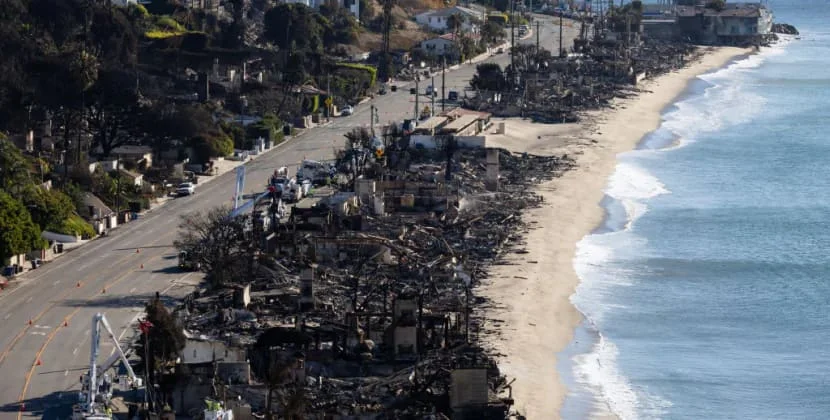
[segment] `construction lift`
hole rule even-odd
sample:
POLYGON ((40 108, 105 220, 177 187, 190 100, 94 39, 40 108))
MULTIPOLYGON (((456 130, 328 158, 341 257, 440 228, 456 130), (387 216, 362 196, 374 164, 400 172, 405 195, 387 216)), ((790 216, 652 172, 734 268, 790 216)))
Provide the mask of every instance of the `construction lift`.
POLYGON ((82 389, 79 395, 79 403, 73 407, 72 420, 104 420, 111 419, 111 413, 109 407, 112 391, 113 382, 112 378, 107 372, 120 360, 127 372, 128 385, 134 389, 143 386, 141 379, 136 376, 109 323, 103 313, 96 313, 92 319, 90 362, 88 372, 81 377, 82 389), (97 364, 100 348, 101 329, 102 325, 114 346, 116 352, 102 364, 97 364))

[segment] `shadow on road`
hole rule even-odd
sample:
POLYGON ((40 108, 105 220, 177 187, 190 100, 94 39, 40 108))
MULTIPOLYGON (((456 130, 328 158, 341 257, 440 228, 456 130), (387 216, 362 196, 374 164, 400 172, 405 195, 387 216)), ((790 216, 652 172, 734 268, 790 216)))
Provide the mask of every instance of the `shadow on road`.
POLYGON ((72 415, 72 405, 77 402, 78 396, 77 391, 58 391, 39 397, 29 398, 20 403, 19 402, 11 403, 0 406, 0 412, 5 413, 13 413, 22 412, 29 416, 35 416, 50 420, 65 419, 72 415))
POLYGON ((169 245, 163 245, 145 246, 141 246, 126 248, 118 248, 112 250, 114 251, 134 251, 137 249, 150 249, 171 248, 175 247, 171 244, 169 245))
MULTIPOLYGON (((98 298, 90 300, 78 299, 70 299, 63 302, 64 305, 71 307, 100 308, 144 308, 149 301, 155 297, 155 293, 150 293, 146 294, 126 295, 109 295, 105 294, 98 298)), ((173 297, 161 296, 162 302, 167 306, 172 306, 177 302, 173 297)))
POLYGON ((187 272, 183 270, 177 266, 169 266, 164 268, 153 270, 152 273, 174 274, 182 274, 187 272))

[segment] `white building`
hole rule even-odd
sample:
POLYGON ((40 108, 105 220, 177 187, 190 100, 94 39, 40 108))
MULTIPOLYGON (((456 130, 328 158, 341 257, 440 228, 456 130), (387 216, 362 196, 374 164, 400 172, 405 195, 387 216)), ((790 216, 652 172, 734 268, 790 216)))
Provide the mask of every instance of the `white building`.
POLYGON ((448 27, 448 18, 453 15, 459 15, 463 21, 461 30, 465 32, 472 32, 477 33, 479 24, 485 21, 485 15, 475 10, 469 8, 458 6, 448 8, 432 10, 416 15, 415 19, 417 23, 430 29, 436 31, 447 31, 452 29, 448 27))
POLYGON ((446 34, 439 37, 429 39, 421 42, 420 46, 423 51, 430 55, 440 56, 447 55, 453 55, 457 53, 456 43, 452 34, 446 34))

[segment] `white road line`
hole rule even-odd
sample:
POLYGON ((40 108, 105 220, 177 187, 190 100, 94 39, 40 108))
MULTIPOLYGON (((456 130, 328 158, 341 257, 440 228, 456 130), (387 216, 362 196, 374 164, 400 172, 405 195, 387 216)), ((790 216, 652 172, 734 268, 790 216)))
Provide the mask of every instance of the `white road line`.
POLYGON ((73 351, 73 353, 72 351, 73 355, 76 355, 79 349, 77 346, 73 351))
POLYGON ((58 285, 58 284, 60 281, 61 280, 57 280, 53 282, 53 285, 58 285))
MULTIPOLYGON (((68 376, 69 372, 69 370, 65 370, 64 375, 65 377, 68 376)), ((59 393, 59 397, 60 399, 60 395, 59 393)))
POLYGON ((132 288, 129 292, 131 294, 135 292, 136 290, 136 288, 132 288))
POLYGON ((27 297, 26 303, 30 303, 33 299, 33 297, 29 297, 28 299, 27 297))
POLYGON ((44 336, 47 334, 43 332, 38 332, 37 331, 29 333, 33 335, 39 335, 44 336))

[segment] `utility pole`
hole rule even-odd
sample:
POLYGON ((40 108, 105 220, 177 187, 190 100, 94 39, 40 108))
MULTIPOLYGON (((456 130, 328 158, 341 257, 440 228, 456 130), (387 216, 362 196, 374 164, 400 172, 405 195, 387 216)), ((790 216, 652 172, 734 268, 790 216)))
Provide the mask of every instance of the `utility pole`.
POLYGON ((511 46, 510 57, 511 73, 515 68, 514 64, 515 46, 515 0, 511 0, 511 13, 510 17, 511 23, 511 46))
POLYGON ((371 132, 374 137, 375 134, 375 124, 377 108, 373 105, 371 105, 370 108, 370 122, 371 132))
POLYGON ((539 53, 540 49, 540 23, 538 20, 536 23, 536 50, 537 54, 539 53))
POLYGON ((559 27, 559 53, 560 57, 564 57, 563 42, 563 13, 560 12, 559 27))
POLYGON ((445 56, 443 56, 442 61, 442 103, 441 101, 442 109, 442 114, 445 110, 445 105, 446 101, 445 92, 445 88, 446 62, 445 56))
POLYGON ((419 119, 419 94, 420 96, 419 87, 419 83, 420 77, 416 74, 415 81, 415 98, 414 117, 414 121, 418 121, 419 119))
POLYGON ((431 105, 430 114, 431 116, 435 115, 435 99, 436 95, 435 82, 435 78, 433 74, 432 79, 432 88, 430 93, 431 99, 431 105))
POLYGON ((120 155, 116 154, 116 180, 117 184, 116 191, 116 223, 121 223, 120 218, 120 200, 121 184, 120 161, 120 155))

